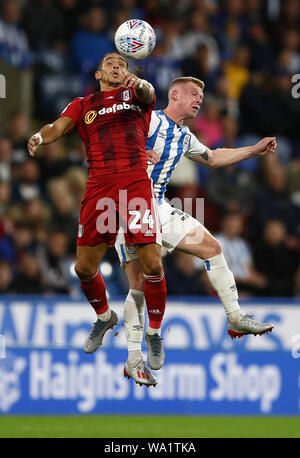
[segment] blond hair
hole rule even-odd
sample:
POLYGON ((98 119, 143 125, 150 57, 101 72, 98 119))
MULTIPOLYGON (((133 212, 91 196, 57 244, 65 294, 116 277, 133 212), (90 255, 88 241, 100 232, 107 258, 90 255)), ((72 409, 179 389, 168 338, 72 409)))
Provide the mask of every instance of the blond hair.
POLYGON ((195 84, 203 90, 205 86, 204 82, 201 80, 191 76, 185 76, 183 77, 179 77, 175 79, 170 83, 169 90, 176 84, 181 83, 186 83, 191 82, 195 84))

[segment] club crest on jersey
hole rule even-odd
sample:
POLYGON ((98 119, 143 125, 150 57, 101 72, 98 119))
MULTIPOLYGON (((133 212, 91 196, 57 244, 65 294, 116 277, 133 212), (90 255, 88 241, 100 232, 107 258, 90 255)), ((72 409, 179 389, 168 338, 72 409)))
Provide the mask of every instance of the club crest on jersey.
POLYGON ((87 112, 85 116, 85 123, 88 124, 92 123, 96 117, 97 115, 97 111, 93 110, 91 110, 87 112))
POLYGON ((188 149, 190 144, 191 136, 190 134, 186 134, 183 141, 183 147, 184 149, 188 149))
POLYGON ((128 89, 122 92, 122 99, 123 101, 127 101, 131 99, 131 91, 132 90, 128 89))
POLYGON ((80 224, 79 223, 78 230, 78 237, 81 238, 84 232, 84 226, 80 224))

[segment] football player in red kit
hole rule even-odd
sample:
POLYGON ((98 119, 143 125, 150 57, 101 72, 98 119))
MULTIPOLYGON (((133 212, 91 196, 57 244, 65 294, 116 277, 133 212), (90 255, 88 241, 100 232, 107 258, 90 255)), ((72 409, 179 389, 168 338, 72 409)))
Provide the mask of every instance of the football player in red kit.
MULTIPOLYGON (((105 284, 98 267, 109 245, 114 245, 119 226, 123 226, 127 245, 134 245, 138 251, 144 274, 144 289, 149 319, 149 327, 154 330, 160 327, 166 304, 166 286, 161 257, 161 233, 156 208, 156 202, 152 193, 151 181, 147 173, 147 159, 145 147, 152 109, 155 103, 155 94, 152 85, 128 72, 126 60, 119 54, 114 52, 104 55, 94 76, 100 82, 100 91, 86 97, 78 97, 70 103, 55 122, 46 125, 29 139, 28 148, 30 155, 34 156, 37 145, 52 143, 75 128, 85 144, 89 175, 80 214, 75 271, 80 280, 82 291, 96 312, 97 319, 84 345, 85 352, 92 353, 101 345, 105 332, 118 323, 117 315, 108 305, 105 289, 105 284)), ((124 375, 131 377, 146 385, 154 385, 158 383, 141 358, 134 361, 126 361, 124 375)))

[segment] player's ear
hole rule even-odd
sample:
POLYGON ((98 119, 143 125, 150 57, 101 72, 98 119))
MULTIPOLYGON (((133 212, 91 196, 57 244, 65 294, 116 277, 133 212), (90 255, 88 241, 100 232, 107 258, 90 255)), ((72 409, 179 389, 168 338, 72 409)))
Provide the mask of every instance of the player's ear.
POLYGON ((171 95, 171 99, 176 100, 174 101, 178 100, 179 94, 178 95, 178 90, 174 88, 170 95, 171 95))
POLYGON ((101 80, 101 73, 98 69, 95 73, 95 79, 97 80, 101 80))

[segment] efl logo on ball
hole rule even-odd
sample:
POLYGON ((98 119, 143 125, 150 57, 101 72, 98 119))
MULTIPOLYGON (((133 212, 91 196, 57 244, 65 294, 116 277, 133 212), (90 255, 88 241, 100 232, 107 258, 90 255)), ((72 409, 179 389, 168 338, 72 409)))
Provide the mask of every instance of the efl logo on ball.
POLYGON ((115 34, 115 45, 120 54, 127 58, 136 59, 143 59, 150 55, 154 48, 155 47, 156 39, 155 33, 152 27, 145 21, 137 19, 131 19, 120 25, 115 34))

